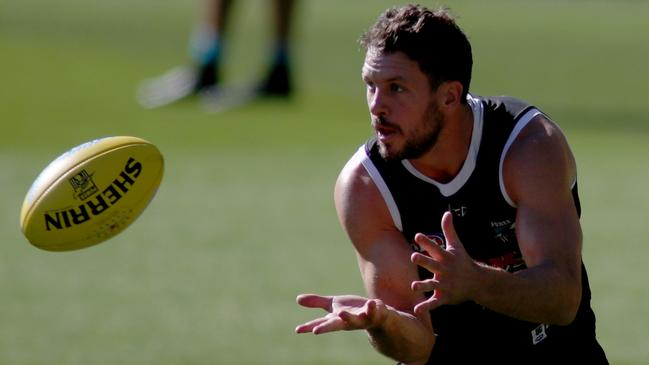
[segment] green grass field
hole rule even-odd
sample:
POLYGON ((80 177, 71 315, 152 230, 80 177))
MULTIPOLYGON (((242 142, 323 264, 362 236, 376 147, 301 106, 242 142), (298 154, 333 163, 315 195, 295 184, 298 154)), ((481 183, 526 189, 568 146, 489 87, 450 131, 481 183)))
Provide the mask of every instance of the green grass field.
MULTIPOLYGON (((153 111, 141 109, 133 99, 138 82, 186 61, 186 43, 198 2, 162 1, 0 0, 0 186, 0 364, 393 364, 373 351, 362 333, 342 333, 319 336, 293 334, 294 325, 317 315, 293 303, 300 292, 363 293, 353 251, 338 224, 332 204, 332 187, 340 167, 370 133, 360 74, 363 55, 355 40, 392 1, 305 1, 299 4, 295 49, 298 95, 290 102, 266 101, 221 114, 207 113, 193 100, 153 111), (48 162, 70 147, 97 137, 122 134, 139 136, 155 142, 166 156, 166 176, 156 198, 134 226, 105 244, 78 252, 50 253, 31 247, 19 232, 18 216, 23 197, 36 175, 48 162)), ((501 0, 486 2, 449 0, 446 4, 453 9, 473 43, 475 63, 472 92, 485 95, 510 94, 530 100, 549 113, 563 127, 577 156, 583 206, 584 256, 590 275, 599 336, 612 364, 649 364, 649 271, 645 262, 649 256, 647 215, 649 200, 645 185, 649 180, 649 107, 646 102, 649 58, 649 4, 639 1, 523 1, 501 0)), ((228 50, 228 82, 250 81, 262 71, 267 37, 266 0, 247 0, 237 5, 228 50)))

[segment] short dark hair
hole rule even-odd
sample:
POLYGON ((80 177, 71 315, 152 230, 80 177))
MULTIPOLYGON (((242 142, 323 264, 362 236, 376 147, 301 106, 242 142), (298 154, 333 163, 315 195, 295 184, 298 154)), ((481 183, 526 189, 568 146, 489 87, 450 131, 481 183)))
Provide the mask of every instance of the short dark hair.
POLYGON ((472 67, 473 62, 472 57, 471 46, 466 36, 456 23, 454 18, 447 9, 430 10, 420 5, 407 5, 391 8, 382 13, 374 25, 360 37, 360 45, 367 51, 376 51, 387 54, 402 52, 419 64, 420 69, 428 76, 432 89, 436 89, 443 81, 459 81, 464 88, 461 102, 465 104, 470 84, 472 67))

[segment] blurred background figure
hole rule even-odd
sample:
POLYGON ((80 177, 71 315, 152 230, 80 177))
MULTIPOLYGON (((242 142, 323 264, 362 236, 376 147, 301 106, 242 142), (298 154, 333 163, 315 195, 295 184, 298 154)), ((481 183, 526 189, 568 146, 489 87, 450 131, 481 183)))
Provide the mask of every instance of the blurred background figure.
POLYGON ((274 30, 273 43, 264 77, 257 84, 225 89, 222 84, 221 66, 227 29, 233 0, 204 0, 203 18, 190 37, 191 65, 177 67, 160 76, 143 82, 138 91, 138 100, 144 107, 153 108, 169 104, 193 95, 200 95, 216 109, 243 103, 259 97, 289 97, 292 92, 290 57, 290 31, 295 0, 273 0, 269 2, 272 6, 271 12, 274 30))

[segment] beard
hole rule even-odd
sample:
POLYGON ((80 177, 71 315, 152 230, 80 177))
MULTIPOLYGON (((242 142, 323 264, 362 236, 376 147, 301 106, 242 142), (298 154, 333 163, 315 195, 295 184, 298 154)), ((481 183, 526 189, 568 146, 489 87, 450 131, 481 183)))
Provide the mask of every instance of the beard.
POLYGON ((398 161, 406 159, 415 159, 420 157, 433 148, 437 142, 443 121, 443 116, 440 112, 436 102, 431 102, 427 107, 422 116, 422 124, 416 128, 404 134, 401 128, 381 118, 379 122, 387 124, 396 129, 398 133, 402 134, 405 139, 402 149, 390 151, 387 146, 379 141, 379 152, 382 158, 387 161, 398 161))

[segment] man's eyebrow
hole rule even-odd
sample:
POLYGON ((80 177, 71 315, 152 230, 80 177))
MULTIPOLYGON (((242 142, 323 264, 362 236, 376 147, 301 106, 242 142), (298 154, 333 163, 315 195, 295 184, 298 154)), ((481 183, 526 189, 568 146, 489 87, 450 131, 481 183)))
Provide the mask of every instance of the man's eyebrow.
POLYGON ((402 82, 406 80, 406 78, 402 76, 393 76, 395 77, 390 77, 384 80, 387 82, 401 81, 402 82))
MULTIPOLYGON (((396 76, 392 76, 385 78, 380 78, 378 79, 382 82, 402 82, 406 81, 406 78, 402 76, 398 75, 396 76)), ((363 71, 361 75, 363 80, 367 80, 371 79, 376 80, 376 77, 372 78, 366 73, 364 72, 363 71)))

